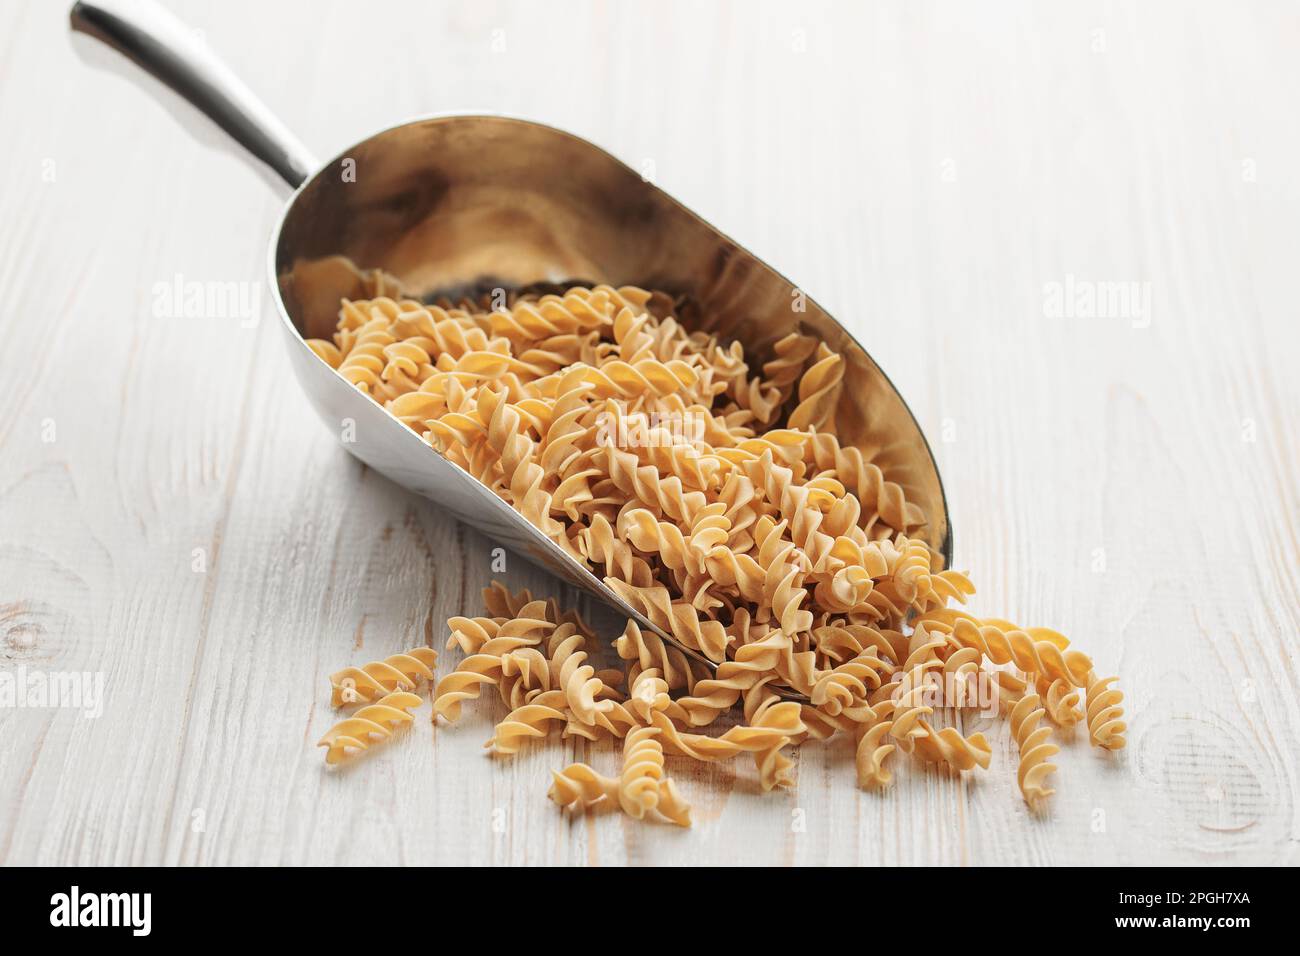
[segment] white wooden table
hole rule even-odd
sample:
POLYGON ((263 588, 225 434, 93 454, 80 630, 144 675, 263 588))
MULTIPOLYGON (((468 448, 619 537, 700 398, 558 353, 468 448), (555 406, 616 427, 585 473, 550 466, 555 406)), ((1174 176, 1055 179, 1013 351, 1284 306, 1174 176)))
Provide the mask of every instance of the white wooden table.
MULTIPOLYGON (((1298 574, 1300 155, 1300 12, 1275 3, 882 4, 878 5, 265 3, 175 4, 282 117, 322 154, 415 113, 495 109, 559 124, 608 148, 778 267, 854 329, 906 395, 935 446, 950 497, 958 562, 982 586, 976 609, 1064 630, 1123 682, 1132 728, 1129 748, 1111 761, 1077 741, 1062 752, 1052 812, 1035 820, 1016 795, 1006 723, 989 721, 995 764, 973 779, 906 765, 886 796, 857 791, 847 742, 800 751, 794 792, 761 794, 751 767, 671 767, 696 810, 694 829, 639 825, 615 814, 568 822, 545 797, 550 769, 580 758, 612 770, 615 747, 556 741, 502 761, 480 750, 499 711, 482 705, 449 730, 419 720, 407 738, 342 772, 325 772, 314 741, 330 723, 326 674, 425 641, 442 648, 447 616, 478 613, 494 544, 362 467, 339 448, 296 390, 263 287, 254 303, 262 321, 168 315, 158 288, 178 281, 263 283, 264 246, 282 199, 218 132, 111 53, 69 33, 60 3, 13 2, 0 7, 0 223, 0 670, 103 674, 103 715, 17 705, 0 709, 0 861, 11 863, 410 863, 1293 864, 1300 860, 1298 574)), ((575 595, 513 557, 504 579, 573 602, 575 595)))

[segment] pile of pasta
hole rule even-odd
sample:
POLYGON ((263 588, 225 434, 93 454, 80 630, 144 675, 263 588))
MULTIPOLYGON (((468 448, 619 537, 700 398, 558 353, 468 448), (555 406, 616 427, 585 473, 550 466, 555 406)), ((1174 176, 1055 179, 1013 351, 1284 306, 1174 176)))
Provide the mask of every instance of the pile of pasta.
POLYGON ((334 340, 310 340, 311 349, 343 377, 506 502, 655 626, 651 631, 630 620, 609 649, 575 613, 496 584, 485 592, 486 615, 451 619, 448 646, 464 653, 456 667, 436 681, 427 647, 334 675, 335 704, 361 706, 322 740, 331 763, 363 749, 408 721, 420 686, 430 687, 435 722, 457 721, 463 703, 493 686, 508 709, 488 746, 503 755, 547 734, 623 740, 623 771, 610 778, 580 763, 555 772, 549 796, 564 807, 617 806, 632 815, 688 824, 689 808, 665 773, 665 754, 712 762, 751 754, 764 789, 792 785, 790 747, 843 734, 855 740, 857 779, 865 789, 889 786, 896 752, 962 772, 989 767, 992 749, 984 735, 938 725, 936 692, 983 681, 994 688, 1019 755, 1017 784, 1032 808, 1049 796, 1056 734, 1082 723, 1091 745, 1111 751, 1124 746, 1122 694, 1059 632, 975 616, 961 608, 975 588, 917 536, 927 516, 856 447, 840 443, 835 426, 846 361, 816 338, 793 331, 772 346, 770 359, 752 371, 740 344, 688 329, 676 318, 682 305, 664 294, 602 285, 504 300, 430 303, 384 296, 342 303, 334 340))

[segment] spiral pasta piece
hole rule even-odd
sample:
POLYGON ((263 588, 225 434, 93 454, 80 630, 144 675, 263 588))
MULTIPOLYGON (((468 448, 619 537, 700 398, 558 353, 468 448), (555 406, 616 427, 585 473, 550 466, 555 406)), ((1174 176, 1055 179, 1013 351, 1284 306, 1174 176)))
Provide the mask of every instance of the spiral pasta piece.
POLYGON ((510 310, 501 309, 491 312, 492 331, 514 340, 535 339, 598 326, 608 321, 599 301, 580 295, 575 291, 563 297, 551 295, 544 296, 535 303, 519 302, 510 310))
POLYGON ((433 720, 441 717, 450 722, 458 721, 464 700, 477 699, 483 686, 499 684, 503 677, 503 657, 524 648, 537 645, 539 639, 531 637, 507 637, 499 636, 485 643, 478 652, 463 659, 456 668, 438 681, 433 691, 433 720))
POLYGON ((553 653, 550 660, 551 668, 556 674, 558 683, 563 689, 568 708, 582 722, 589 725, 595 724, 597 714, 611 710, 614 702, 604 699, 597 699, 605 690, 604 681, 597 677, 594 667, 585 663, 587 655, 583 649, 585 638, 579 634, 575 634, 562 642, 553 653))
POLYGON ((921 718, 919 725, 924 733, 916 739, 916 753, 926 761, 944 764, 957 771, 968 771, 977 766, 987 770, 991 758, 992 748, 982 733, 976 733, 964 738, 955 728, 947 727, 936 730, 921 718))
POLYGON ((1119 706, 1124 694, 1111 686, 1118 679, 1114 677, 1099 679, 1095 673, 1090 672, 1086 682, 1086 716, 1090 740, 1093 745, 1112 751, 1123 748, 1127 743, 1124 735, 1127 725, 1120 719, 1125 711, 1119 706))
POLYGON ((352 703, 372 701, 395 690, 413 690, 424 681, 432 681, 438 652, 426 647, 417 648, 357 667, 348 667, 332 674, 330 678, 332 691, 331 704, 336 707, 352 703))
POLYGON ((727 636, 724 626, 718 621, 702 620, 699 612, 688 602, 672 599, 667 588, 659 586, 639 588, 614 578, 606 578, 606 584, 632 607, 639 610, 657 627, 672 635, 681 645, 704 654, 710 660, 724 663, 727 636))
POLYGON ((1051 680, 1064 680, 1076 686, 1084 686, 1087 676, 1091 671, 1091 661, 1087 656, 1073 649, 1064 649, 1056 642, 1047 639, 1039 640, 1026 631, 996 623, 990 619, 978 624, 967 617, 959 617, 952 625, 952 635, 960 644, 978 650, 994 664, 1013 664, 1028 673, 1041 674, 1051 680))
POLYGON ((311 339, 306 342, 313 352, 333 369, 337 370, 342 360, 342 354, 336 344, 323 340, 311 339))
POLYGON ((775 357, 763 365, 763 383, 776 391, 779 399, 778 404, 783 403, 793 394, 794 385, 799 379, 807 362, 817 350, 819 340, 814 336, 791 332, 775 343, 773 349, 775 357))
POLYGON ((1033 809, 1055 792, 1043 783, 1044 778, 1056 770, 1056 766, 1048 761, 1060 749, 1049 742, 1052 734, 1050 727, 1038 725, 1044 714, 1037 693, 1028 693, 1012 708, 1010 715, 1011 732, 1019 750, 1020 758, 1017 774, 1017 781, 1025 800, 1033 809))
POLYGON ((677 789, 672 779, 666 778, 661 782, 658 800, 656 808, 658 814, 668 821, 682 827, 691 827, 691 806, 683 797, 677 789))
POLYGON ((737 734, 730 738, 744 748, 752 751, 762 787, 767 791, 777 787, 789 787, 794 785, 794 778, 789 772, 794 762, 781 751, 794 739, 805 732, 800 706, 792 701, 771 705, 758 716, 751 728, 736 728, 737 734), (763 745, 755 747, 755 737, 764 734, 768 735, 763 745))
POLYGON ((482 599, 489 617, 496 618, 515 618, 521 615, 522 609, 534 601, 530 590, 523 589, 518 592, 511 592, 507 586, 498 581, 493 581, 490 585, 482 590, 482 599))
POLYGON ((545 602, 530 602, 507 617, 481 618, 453 617, 448 622, 450 633, 446 647, 450 649, 457 647, 467 654, 475 654, 489 641, 499 638, 542 638, 556 625, 546 617, 545 602))
POLYGON ((1080 697, 1079 690, 1071 683, 1063 679, 1049 680, 1041 675, 1036 682, 1036 689, 1040 696, 1046 713, 1052 722, 1063 728, 1070 728, 1079 722, 1084 715, 1078 708, 1080 697))
POLYGON ((551 497, 544 488, 545 472, 535 459, 535 443, 524 433, 521 414, 506 401, 504 394, 485 388, 479 392, 478 411, 480 419, 487 424, 487 443, 500 455, 500 462, 510 493, 512 502, 529 521, 549 536, 560 536, 562 529, 550 516, 551 497))
POLYGON ((887 742, 894 723, 891 718, 894 708, 894 702, 886 699, 875 706, 866 720, 856 725, 855 736, 856 740, 855 761, 858 785, 865 789, 884 789, 892 783, 893 775, 885 766, 885 761, 896 749, 896 745, 887 742))
POLYGON ((524 742, 529 739, 544 737, 547 732, 547 724, 552 721, 562 721, 567 718, 563 708, 564 695, 556 690, 541 695, 532 702, 516 708, 504 719, 496 725, 493 737, 484 744, 498 754, 505 755, 516 754, 524 742))
POLYGON ((812 704, 833 716, 862 706, 872 694, 882 686, 886 678, 892 676, 896 669, 891 664, 867 649, 851 660, 816 673, 809 695, 812 704))
POLYGON ((579 811, 593 806, 617 793, 619 781, 600 774, 584 763, 574 763, 560 771, 552 771, 553 783, 547 795, 564 810, 579 811))
POLYGON ((410 723, 413 719, 408 709, 419 705, 421 699, 416 695, 402 690, 388 694, 362 708, 329 729, 317 745, 327 748, 325 757, 327 764, 336 764, 342 761, 351 753, 367 750, 376 739, 387 739, 397 726, 410 723))
POLYGON ((624 812, 639 820, 658 807, 660 784, 664 776, 664 758, 662 746, 656 738, 659 730, 647 727, 637 727, 624 738, 623 768, 619 783, 619 802, 624 812))
POLYGON ((389 330, 390 323, 382 318, 375 318, 360 329, 352 346, 337 367, 338 373, 346 380, 367 394, 384 395, 381 374, 387 363, 384 349, 397 341, 389 330))
POLYGON ((434 700, 434 718, 441 717, 453 722, 459 719, 463 701, 477 699, 482 685, 494 685, 500 680, 501 656, 482 654, 472 656, 461 662, 457 669, 441 679, 436 686, 434 700))
POLYGON ((821 429, 829 425, 833 432, 835 407, 842 384, 845 363, 843 357, 830 350, 824 343, 819 343, 815 362, 804 374, 799 383, 799 403, 789 417, 788 428, 800 430, 807 428, 821 429))

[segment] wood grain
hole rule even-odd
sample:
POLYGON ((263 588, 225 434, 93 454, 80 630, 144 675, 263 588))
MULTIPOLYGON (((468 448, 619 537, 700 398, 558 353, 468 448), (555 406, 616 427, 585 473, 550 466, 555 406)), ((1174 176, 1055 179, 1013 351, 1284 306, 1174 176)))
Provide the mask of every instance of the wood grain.
MULTIPOLYGON (((283 198, 214 131, 111 54, 69 34, 60 5, 20 1, 0 9, 0 113, 5 117, 0 242, 0 666, 104 673, 107 704, 98 720, 60 709, 0 708, 0 863, 49 863, 898 864, 1296 863, 1300 858, 1300 682, 1297 678, 1300 426, 1295 279, 1300 219, 1300 14, 1284 3, 867 4, 255 4, 176 3, 177 10, 321 153, 416 113, 484 107, 556 123, 607 147, 796 280, 858 334, 905 394, 935 446, 951 503, 958 561, 980 584, 979 609, 1063 629, 1124 683, 1132 729, 1129 749, 1114 758, 1067 745, 1050 814, 1035 819, 1016 796, 1006 724, 962 717, 995 741, 992 771, 967 780, 907 765, 884 797, 857 791, 847 743, 801 750, 795 792, 761 794, 751 766, 671 768, 696 808, 693 830, 637 825, 615 814, 568 821, 544 797, 550 770, 581 758, 609 770, 619 758, 610 744, 554 743, 503 761, 484 756, 491 707, 435 732, 426 721, 342 772, 325 772, 314 742, 329 723, 326 674, 420 642, 442 647, 447 616, 477 612, 495 545, 347 458, 298 394, 270 321, 158 316, 153 287, 174 280, 261 283, 264 245, 283 198), (1052 318, 1051 283, 1134 281, 1151 299, 1144 318, 1052 318)), ((514 557, 504 579, 600 612, 514 557)))

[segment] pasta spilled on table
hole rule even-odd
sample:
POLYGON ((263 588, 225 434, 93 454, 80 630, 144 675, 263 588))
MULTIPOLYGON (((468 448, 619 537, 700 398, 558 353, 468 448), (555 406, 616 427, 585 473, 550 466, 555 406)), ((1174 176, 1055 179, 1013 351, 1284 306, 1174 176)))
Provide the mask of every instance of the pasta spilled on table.
POLYGON ((962 608, 975 588, 915 534, 927 517, 861 450, 837 438, 836 407, 843 384, 845 360, 816 338, 792 331, 753 372, 740 345, 682 326, 672 297, 632 287, 597 287, 514 297, 498 309, 476 301, 436 304, 386 296, 343 302, 334 339, 308 341, 316 355, 498 496, 677 642, 717 665, 713 669, 630 620, 615 641, 602 641, 575 612, 495 583, 483 593, 484 616, 451 618, 447 646, 463 655, 454 668, 436 677, 436 652, 423 646, 332 675, 332 704, 353 709, 320 741, 333 764, 392 736, 428 694, 435 723, 455 723, 464 703, 492 687, 509 709, 486 746, 503 757, 552 734, 622 740, 622 771, 609 777, 580 762, 554 771, 548 796, 566 809, 617 808, 634 817, 690 825, 690 806, 665 769, 665 755, 714 763, 750 754, 763 789, 793 785, 789 748, 845 734, 855 741, 857 782, 866 789, 886 788, 901 754, 963 772, 989 768, 993 749, 984 735, 936 725, 939 707, 980 708, 1008 714, 1019 789, 1032 809, 1048 799, 1058 739, 1079 724, 1091 745, 1111 752, 1125 746, 1122 695, 1066 637, 1052 630, 975 616, 962 608))

